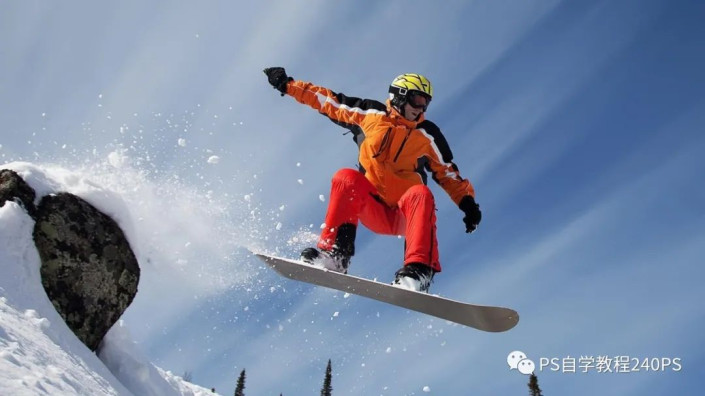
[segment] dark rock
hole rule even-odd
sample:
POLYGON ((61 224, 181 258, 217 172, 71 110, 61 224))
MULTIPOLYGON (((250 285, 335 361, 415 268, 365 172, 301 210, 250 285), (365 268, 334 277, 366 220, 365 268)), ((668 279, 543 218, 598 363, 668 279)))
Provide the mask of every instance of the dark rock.
POLYGON ((40 201, 35 218, 34 240, 42 262, 41 269, 42 283, 52 303, 71 329, 94 352, 110 328, 117 321, 136 295, 140 272, 137 261, 122 231, 114 220, 102 213, 85 201, 69 193, 46 196, 40 201))
POLYGON ((0 172, 0 207, 4 206, 6 201, 13 201, 23 206, 28 213, 32 216, 36 213, 36 208, 34 204, 36 193, 14 170, 2 169, 0 172))

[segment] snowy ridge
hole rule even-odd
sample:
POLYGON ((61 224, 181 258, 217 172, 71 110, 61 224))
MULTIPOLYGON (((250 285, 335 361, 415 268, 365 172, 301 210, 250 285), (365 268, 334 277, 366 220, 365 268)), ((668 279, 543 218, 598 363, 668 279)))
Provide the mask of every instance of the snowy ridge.
MULTIPOLYGON (((41 286, 40 260, 32 239, 33 221, 17 203, 7 202, 0 210, 0 314, 0 395, 71 395, 75 394, 106 395, 212 395, 212 391, 188 383, 167 371, 160 369, 149 362, 130 337, 129 332, 121 321, 114 326, 105 338, 98 357, 79 341, 57 313, 41 286)), ((27 163, 14 163, 1 166, 17 171, 36 190, 38 197, 58 191, 69 191, 79 195, 110 215, 123 227, 130 238, 131 222, 127 206, 117 194, 109 192, 75 174, 59 169, 50 170, 27 163)))

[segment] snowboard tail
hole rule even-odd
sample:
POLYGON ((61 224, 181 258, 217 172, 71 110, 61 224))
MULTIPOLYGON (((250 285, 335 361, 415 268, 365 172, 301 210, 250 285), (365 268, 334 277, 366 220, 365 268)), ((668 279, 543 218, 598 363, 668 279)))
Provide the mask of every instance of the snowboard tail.
POLYGON ((501 307, 476 305, 465 303, 426 293, 409 290, 367 279, 340 273, 313 266, 303 262, 255 253, 257 257, 263 261, 280 275, 290 279, 309 283, 369 298, 440 318, 456 323, 489 332, 501 332, 509 330, 519 322, 519 314, 512 309, 501 307))

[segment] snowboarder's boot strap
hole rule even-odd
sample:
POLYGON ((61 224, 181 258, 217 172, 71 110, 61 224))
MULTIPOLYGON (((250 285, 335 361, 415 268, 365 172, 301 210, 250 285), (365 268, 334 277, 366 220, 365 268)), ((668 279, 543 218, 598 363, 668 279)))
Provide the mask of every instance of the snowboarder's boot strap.
POLYGON ((335 250, 330 251, 320 250, 311 247, 304 249, 301 253, 301 260, 309 264, 329 270, 346 274, 349 266, 350 257, 343 254, 335 250))
POLYGON ((428 293, 435 271, 430 266, 420 263, 410 263, 405 265, 395 273, 395 279, 392 284, 392 285, 410 290, 428 293))

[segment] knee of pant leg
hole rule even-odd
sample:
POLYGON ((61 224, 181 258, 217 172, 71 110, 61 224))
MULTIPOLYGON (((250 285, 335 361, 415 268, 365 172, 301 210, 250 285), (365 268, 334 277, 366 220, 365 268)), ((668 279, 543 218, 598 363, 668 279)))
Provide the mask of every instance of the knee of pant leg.
POLYGON ((435 205, 434 197, 429 187, 425 185, 414 185, 407 190, 402 196, 398 203, 400 208, 411 206, 413 207, 420 204, 425 206, 434 207, 435 205))
POLYGON ((428 199, 433 200, 434 198, 431 189, 425 185, 421 184, 419 185, 415 185, 409 188, 404 195, 412 196, 424 199, 428 199))
POLYGON ((360 172, 356 170, 348 168, 344 168, 339 170, 333 175, 332 182, 336 182, 353 183, 360 178, 365 176, 360 172))

